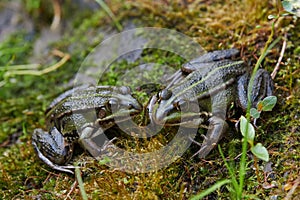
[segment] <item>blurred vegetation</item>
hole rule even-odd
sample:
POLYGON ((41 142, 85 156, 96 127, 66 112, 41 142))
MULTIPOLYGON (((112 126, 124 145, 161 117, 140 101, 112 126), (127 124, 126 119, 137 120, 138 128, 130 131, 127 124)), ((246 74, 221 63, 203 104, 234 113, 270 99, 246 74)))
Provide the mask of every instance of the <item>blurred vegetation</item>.
MULTIPOLYGON (((300 21, 294 14, 281 15, 284 11, 279 0, 263 1, 256 0, 226 1, 153 0, 113 0, 105 2, 117 19, 123 26, 130 20, 138 27, 153 26, 174 29, 191 37, 207 51, 234 47, 241 50, 241 57, 250 66, 254 66, 271 32, 272 19, 268 19, 268 15, 280 16, 275 25, 274 39, 281 38, 262 63, 262 67, 272 72, 280 57, 280 53, 285 40, 286 46, 280 68, 274 80, 278 102, 273 112, 263 114, 258 122, 256 137, 269 150, 270 162, 259 161, 258 165, 262 182, 258 183, 253 163, 249 162, 246 176, 244 193, 251 199, 257 198, 262 199, 299 199, 300 152, 300 123, 299 119, 300 89, 300 21)), ((28 32, 19 30, 7 36, 0 44, 0 193, 0 199, 78 199, 82 198, 78 185, 74 176, 52 170, 38 159, 31 145, 31 134, 35 128, 46 128, 44 112, 53 99, 71 86, 71 82, 81 63, 92 49, 108 35, 117 31, 112 20, 100 7, 90 6, 83 7, 76 1, 67 0, 61 5, 62 15, 59 29, 60 33, 59 39, 49 42, 41 54, 35 55, 36 42, 43 36, 43 29, 50 28, 54 14, 52 7, 54 1, 26 0, 21 3, 24 12, 33 25, 33 32, 28 32), (54 54, 53 49, 70 55, 70 59, 56 70, 43 75, 25 75, 7 74, 7 72, 16 71, 15 65, 25 65, 25 69, 33 64, 40 64, 36 70, 42 70, 59 62, 61 58, 54 54)), ((214 150, 205 160, 191 157, 199 147, 193 144, 187 152, 168 167, 155 172, 144 174, 130 174, 120 171, 113 171, 89 157, 86 153, 79 152, 72 162, 80 163, 84 187, 89 199, 186 199, 206 189, 219 180, 229 178, 228 172, 218 151, 214 150)), ((226 158, 232 163, 239 163, 241 148, 241 135, 234 130, 234 123, 238 118, 239 112, 231 108, 229 112, 229 121, 231 128, 228 135, 219 143, 226 158)), ((182 62, 180 59, 165 55, 159 51, 153 53, 156 57, 143 52, 141 60, 147 62, 160 58, 162 63, 175 63, 179 66, 182 62)), ((221 187, 205 199, 230 199, 230 193, 226 187, 221 187)), ((107 83, 115 83, 113 79, 123 72, 109 72, 107 83)), ((1 13, 10 1, 1 1, 0 8, 1 13)), ((119 67, 123 69, 131 65, 123 61, 119 67)))

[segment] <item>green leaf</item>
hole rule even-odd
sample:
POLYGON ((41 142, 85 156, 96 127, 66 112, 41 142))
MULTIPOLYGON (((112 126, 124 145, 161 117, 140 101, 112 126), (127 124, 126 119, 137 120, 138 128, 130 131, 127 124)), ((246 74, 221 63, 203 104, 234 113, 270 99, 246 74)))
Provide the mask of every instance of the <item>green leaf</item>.
POLYGON ((258 158, 267 162, 269 161, 269 155, 267 150, 261 143, 257 143, 256 145, 251 148, 251 152, 258 158))
POLYGON ((250 111, 250 115, 254 118, 256 119, 260 117, 260 113, 257 109, 253 108, 251 108, 250 111))
POLYGON ((282 0, 282 5, 285 11, 286 11, 295 15, 299 17, 300 15, 300 5, 299 0, 284 0, 283 2, 282 0))
POLYGON ((241 116, 240 119, 240 130, 242 134, 252 146, 254 139, 255 135, 255 131, 253 125, 248 122, 247 119, 243 116, 241 116), (248 130, 247 127, 247 123, 248 125, 248 130), (247 138, 246 136, 247 134, 247 138))
POLYGON ((268 18, 270 20, 275 19, 277 17, 273 15, 269 15, 268 18))
POLYGON ((291 2, 289 1, 285 1, 287 0, 283 1, 282 0, 282 5, 285 11, 290 12, 292 12, 293 8, 293 6, 291 2))
POLYGON ((277 101, 277 97, 275 96, 269 96, 265 98, 264 98, 262 102, 263 107, 262 108, 263 111, 271 111, 274 107, 277 101))

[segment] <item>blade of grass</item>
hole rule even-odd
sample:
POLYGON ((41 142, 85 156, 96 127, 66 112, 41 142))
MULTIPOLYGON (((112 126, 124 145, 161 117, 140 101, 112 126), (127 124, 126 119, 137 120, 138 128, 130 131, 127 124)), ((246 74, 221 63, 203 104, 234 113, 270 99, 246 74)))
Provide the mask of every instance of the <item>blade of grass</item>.
POLYGON ((81 175, 80 169, 77 167, 75 169, 75 174, 79 187, 82 199, 84 200, 88 200, 88 198, 84 188, 83 181, 81 175))
POLYGON ((231 180, 227 179, 219 181, 212 186, 202 192, 201 193, 190 198, 190 200, 199 200, 203 198, 216 190, 222 186, 231 182, 231 180))
POLYGON ((103 0, 95 0, 102 8, 109 16, 113 21, 115 25, 118 30, 118 31, 122 31, 123 28, 122 28, 121 24, 120 24, 111 10, 103 0))
POLYGON ((221 145, 218 145, 218 149, 220 153, 225 165, 229 172, 231 179, 232 184, 236 192, 237 191, 238 191, 239 188, 235 173, 234 173, 232 168, 231 168, 227 162, 220 146, 221 145))

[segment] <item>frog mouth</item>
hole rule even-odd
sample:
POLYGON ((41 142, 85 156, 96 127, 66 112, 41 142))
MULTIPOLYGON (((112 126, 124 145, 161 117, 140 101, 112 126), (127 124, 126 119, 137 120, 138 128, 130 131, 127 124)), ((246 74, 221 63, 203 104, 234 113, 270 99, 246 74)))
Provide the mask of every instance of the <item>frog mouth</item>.
POLYGON ((120 122, 126 121, 131 119, 132 117, 133 116, 139 113, 139 110, 133 109, 119 109, 118 112, 114 113, 110 113, 112 114, 106 116, 102 118, 98 118, 95 122, 95 124, 104 124, 115 121, 120 122))
POLYGON ((158 120, 156 118, 155 123, 157 124, 167 126, 182 126, 190 128, 197 128, 202 127, 200 126, 207 127, 205 124, 212 115, 211 113, 205 112, 181 112, 176 110, 176 111, 168 113, 168 114, 162 117, 162 119, 158 120))

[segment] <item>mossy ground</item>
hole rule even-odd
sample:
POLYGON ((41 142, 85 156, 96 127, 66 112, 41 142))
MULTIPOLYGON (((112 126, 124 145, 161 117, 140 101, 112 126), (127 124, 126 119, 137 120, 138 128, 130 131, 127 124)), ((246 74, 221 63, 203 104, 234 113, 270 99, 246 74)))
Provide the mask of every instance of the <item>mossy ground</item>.
MULTIPOLYGON (((68 1, 62 6, 65 20, 72 19, 72 24, 61 39, 49 45, 49 49, 58 49, 63 52, 71 54, 71 59, 57 70, 41 76, 28 75, 4 77, 6 71, 0 70, 0 78, 6 82, 0 89, 1 114, 0 121, 0 199, 80 199, 81 194, 74 176, 52 170, 38 159, 31 145, 31 136, 34 129, 39 127, 46 128, 44 112, 51 101, 68 87, 69 82, 77 71, 80 64, 91 49, 103 39, 102 35, 94 34, 101 27, 111 27, 112 31, 115 26, 101 9, 91 12, 81 12, 68 1), (77 13, 75 17, 69 13, 70 8, 77 13)), ((130 19, 141 27, 151 26, 175 29, 193 38, 207 51, 235 47, 241 50, 242 57, 250 66, 254 65, 271 32, 271 21, 267 19, 267 15, 277 15, 282 8, 274 1, 259 1, 254 0, 232 1, 156 1, 149 0, 133 1, 112 0, 108 5, 121 23, 130 19)), ((259 174, 261 182, 258 182, 253 166, 250 153, 244 193, 261 199, 282 199, 292 193, 290 199, 300 198, 299 186, 294 191, 292 187, 299 183, 300 167, 300 123, 299 119, 300 89, 300 23, 292 15, 282 17, 276 22, 274 39, 282 37, 266 58, 261 66, 271 72, 279 59, 284 37, 286 35, 287 45, 279 71, 274 80, 278 102, 274 110, 269 113, 265 113, 259 121, 256 140, 266 146, 270 155, 271 169, 265 170, 266 162, 259 162, 259 174)), ((217 181, 229 176, 219 153, 216 149, 204 160, 190 157, 199 147, 194 145, 180 158, 169 166, 156 172, 144 174, 130 174, 120 171, 113 171, 84 154, 78 154, 74 161, 84 165, 82 175, 86 192, 90 199, 185 199, 209 187, 217 181)), ((0 44, 1 59, 0 65, 7 67, 18 64, 31 64, 28 59, 33 53, 33 44, 39 36, 42 27, 50 26, 52 14, 44 4, 51 3, 47 1, 37 7, 27 7, 28 14, 34 19, 36 35, 29 37, 27 32, 20 32, 10 36, 0 44)), ((232 127, 230 133, 220 143, 224 153, 228 159, 232 158, 232 164, 238 165, 241 151, 241 138, 234 129, 234 123, 229 123, 232 127)), ((210 195, 207 199, 230 199, 230 193, 227 187, 222 187, 210 195)), ((143 54, 144 61, 158 58, 167 63, 182 62, 173 57, 167 57, 160 51, 154 58, 143 54)), ((44 66, 50 66, 60 59, 53 58, 44 66)), ((105 83, 114 83, 115 73, 110 74, 111 79, 105 83)), ((25 3, 35 2, 29 0, 25 3)), ((127 63, 121 65, 126 67, 127 63)))

